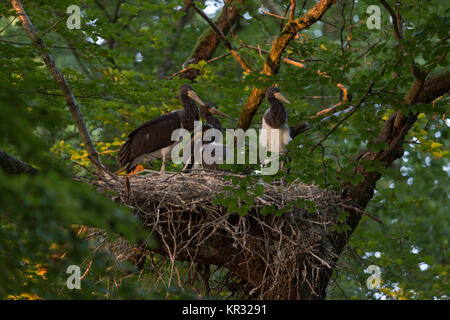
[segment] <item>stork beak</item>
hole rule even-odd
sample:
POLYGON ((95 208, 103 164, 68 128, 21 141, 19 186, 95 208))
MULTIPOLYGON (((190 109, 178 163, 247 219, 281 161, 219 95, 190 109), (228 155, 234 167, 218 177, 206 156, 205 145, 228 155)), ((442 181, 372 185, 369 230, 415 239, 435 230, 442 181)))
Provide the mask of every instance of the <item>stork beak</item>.
POLYGON ((188 96, 192 99, 198 103, 203 106, 205 105, 204 103, 197 95, 193 90, 189 90, 188 92, 188 96))
POLYGON ((207 110, 213 114, 214 114, 218 115, 224 118, 231 119, 232 119, 231 117, 224 113, 213 107, 211 107, 207 110))
POLYGON ((281 93, 277 92, 275 94, 274 92, 274 97, 279 100, 284 102, 288 104, 291 104, 290 101, 285 98, 281 93))

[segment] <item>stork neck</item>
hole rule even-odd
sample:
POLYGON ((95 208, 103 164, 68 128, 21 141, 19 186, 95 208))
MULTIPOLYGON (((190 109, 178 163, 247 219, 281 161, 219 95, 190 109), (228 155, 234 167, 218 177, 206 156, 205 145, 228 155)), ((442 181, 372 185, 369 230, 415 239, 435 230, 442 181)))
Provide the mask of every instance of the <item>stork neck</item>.
POLYGON ((182 113, 182 119, 183 127, 190 131, 194 130, 194 121, 199 120, 199 113, 198 108, 194 101, 189 98, 183 99, 183 109, 182 113))
POLYGON ((272 109, 277 110, 285 110, 285 108, 282 102, 275 98, 268 98, 268 100, 270 104, 272 109))
POLYGON ((275 128, 279 128, 286 122, 287 118, 287 112, 283 104, 278 100, 274 98, 268 98, 269 102, 271 106, 268 111, 264 117, 266 123, 275 128))
POLYGON ((195 102, 190 98, 186 98, 182 100, 183 104, 183 108, 189 112, 194 113, 198 113, 198 108, 195 102))

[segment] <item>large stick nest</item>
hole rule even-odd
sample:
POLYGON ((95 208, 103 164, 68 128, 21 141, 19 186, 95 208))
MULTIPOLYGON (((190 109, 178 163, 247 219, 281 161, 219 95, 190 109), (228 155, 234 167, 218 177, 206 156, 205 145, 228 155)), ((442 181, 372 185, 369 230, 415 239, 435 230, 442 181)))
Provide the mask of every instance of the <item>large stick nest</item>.
MULTIPOLYGON (((341 199, 336 193, 298 182, 290 184, 272 184, 264 183, 264 196, 256 197, 254 203, 247 215, 243 217, 226 209, 223 205, 212 203, 219 193, 224 193, 224 186, 233 187, 232 182, 224 177, 233 174, 215 171, 191 171, 193 172, 161 175, 153 172, 143 175, 104 180, 97 185, 101 191, 114 191, 116 200, 134 209, 135 214, 141 218, 145 227, 153 232, 160 244, 158 252, 163 254, 173 263, 177 260, 193 263, 214 264, 228 269, 243 280, 249 297, 276 299, 293 298, 301 298, 306 286, 314 293, 319 276, 318 270, 331 269, 336 259, 329 241, 332 227, 337 221, 337 210, 342 207, 341 199), (260 212, 264 206, 273 205, 278 210, 299 199, 303 199, 315 205, 305 208, 291 207, 288 212, 279 217, 273 214, 263 216, 260 212)), ((125 245, 119 255, 125 259, 134 253, 125 245)))

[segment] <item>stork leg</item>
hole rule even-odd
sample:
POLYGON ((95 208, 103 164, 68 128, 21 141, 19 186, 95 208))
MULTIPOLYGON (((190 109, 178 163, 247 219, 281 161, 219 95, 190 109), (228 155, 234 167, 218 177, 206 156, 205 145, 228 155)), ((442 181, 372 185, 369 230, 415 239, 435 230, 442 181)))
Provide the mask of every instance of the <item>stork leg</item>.
POLYGON ((166 154, 163 150, 162 155, 162 164, 160 172, 160 175, 164 175, 165 173, 165 164, 166 154))
MULTIPOLYGON (((291 163, 291 159, 288 155, 287 153, 286 156, 286 161, 290 163, 291 163)), ((290 173, 290 169, 291 169, 289 165, 289 167, 286 171, 288 176, 290 173)))
POLYGON ((287 153, 286 152, 283 158, 280 162, 280 170, 287 172, 286 173, 286 175, 282 177, 281 176, 280 182, 284 184, 288 175, 289 175, 290 171, 290 167, 289 167, 285 170, 285 165, 287 162, 291 162, 291 160, 287 153))
POLYGON ((185 165, 184 165, 182 170, 183 172, 191 169, 192 165, 191 164, 192 158, 193 160, 193 154, 191 150, 191 154, 189 159, 185 159, 185 165))
MULTIPOLYGON (((284 164, 285 160, 284 159, 280 161, 280 170, 283 171, 284 171, 284 164)), ((286 180, 286 176, 282 176, 280 179, 280 184, 284 184, 286 180)))

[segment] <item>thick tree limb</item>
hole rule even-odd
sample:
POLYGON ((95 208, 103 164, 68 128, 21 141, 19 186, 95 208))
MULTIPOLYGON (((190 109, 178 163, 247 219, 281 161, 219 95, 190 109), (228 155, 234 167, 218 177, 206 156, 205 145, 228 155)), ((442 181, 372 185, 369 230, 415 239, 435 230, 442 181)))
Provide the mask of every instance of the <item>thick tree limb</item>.
POLYGON ((36 168, 13 157, 1 150, 0 151, 0 168, 4 171, 9 174, 36 174, 39 172, 36 168))
MULTIPOLYGON (((269 76, 278 73, 283 53, 289 43, 295 36, 299 32, 309 27, 314 23, 321 19, 323 15, 335 2, 335 0, 321 0, 303 16, 287 23, 274 42, 265 62, 262 73, 269 76)), ((262 103, 266 89, 254 88, 253 89, 242 110, 238 123, 238 127, 246 130, 250 125, 251 121, 259 106, 262 103)))
POLYGON ((224 43, 225 47, 228 49, 235 59, 240 65, 244 71, 248 73, 251 72, 251 69, 247 62, 242 58, 238 52, 238 51, 232 44, 225 35, 207 15, 201 10, 197 7, 195 5, 192 0, 190 0, 190 6, 206 21, 207 21, 211 28, 218 34, 220 38, 224 43))
MULTIPOLYGON (((220 35, 210 26, 199 39, 186 63, 187 64, 198 64, 201 60, 207 61, 212 57, 216 50, 222 39, 220 35)), ((239 5, 243 4, 246 0, 227 0, 224 7, 223 7, 219 16, 214 24, 218 27, 225 36, 227 34, 239 19, 239 5)), ((193 80, 198 76, 200 70, 192 69, 187 72, 183 73, 183 77, 193 80)))
POLYGON ((95 147, 85 123, 77 102, 63 73, 58 69, 52 56, 49 52, 43 40, 39 38, 38 33, 26 13, 20 1, 18 0, 12 0, 11 4, 22 23, 23 27, 40 53, 43 60, 49 71, 60 87, 64 95, 64 97, 68 106, 85 147, 97 173, 102 173, 102 165, 95 147))
POLYGON ((426 80, 425 81, 422 89, 417 96, 417 102, 425 103, 429 103, 441 96, 449 92, 450 88, 450 71, 448 71, 437 75, 426 80))

